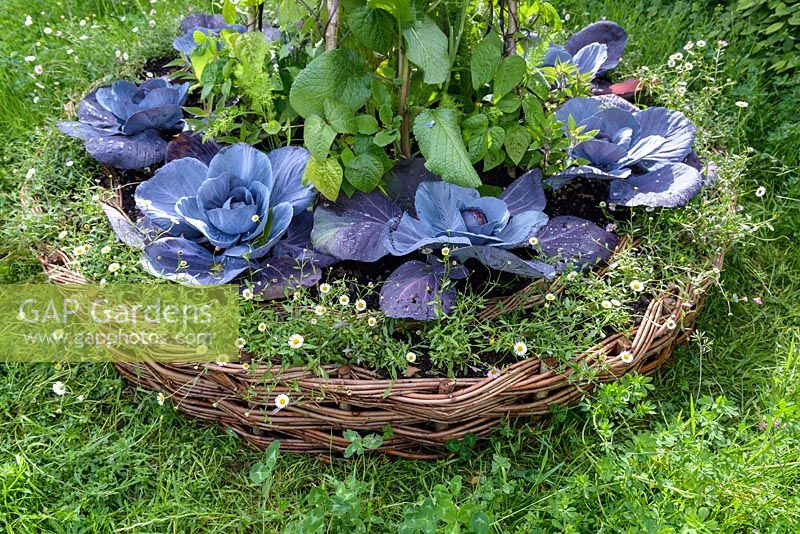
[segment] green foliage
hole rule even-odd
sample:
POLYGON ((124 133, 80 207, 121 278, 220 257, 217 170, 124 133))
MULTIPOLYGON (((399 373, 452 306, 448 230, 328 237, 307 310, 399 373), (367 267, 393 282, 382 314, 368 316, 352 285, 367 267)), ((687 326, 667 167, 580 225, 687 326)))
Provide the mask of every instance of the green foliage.
POLYGON ((262 495, 266 498, 268 495, 271 487, 273 475, 278 458, 279 452, 280 442, 275 439, 267 448, 264 454, 264 459, 260 462, 254 463, 250 471, 250 479, 252 483, 260 487, 262 495))
POLYGON ((451 109, 440 108, 426 110, 419 114, 414 121, 414 134, 423 155, 426 159, 426 167, 435 174, 444 177, 449 181, 463 187, 477 187, 482 183, 471 163, 460 134, 457 112, 451 109))
POLYGON ((494 79, 496 71, 500 62, 503 49, 503 44, 498 35, 494 32, 489 32, 485 38, 475 47, 470 59, 470 68, 472 85, 475 92, 483 85, 488 83, 494 79))
POLYGON ((354 455, 362 455, 367 451, 379 448, 383 443, 383 439, 380 435, 374 434, 369 434, 362 437, 358 432, 351 430, 347 430, 343 433, 343 437, 350 442, 343 454, 345 458, 349 458, 354 455))
POLYGON ((737 12, 748 22, 743 27, 743 35, 754 38, 754 45, 748 55, 770 64, 769 68, 779 74, 784 74, 799 71, 800 62, 800 4, 793 2, 786 2, 779 0, 739 0, 736 6, 737 12))
POLYGON ((423 79, 426 84, 436 85, 444 83, 449 75, 450 65, 450 60, 448 52, 448 42, 447 37, 433 20, 424 15, 412 25, 407 26, 403 31, 408 59, 422 70, 424 74, 423 79))
POLYGON ((304 118, 316 114, 323 115, 325 102, 333 99, 337 100, 353 113, 365 104, 370 94, 370 77, 355 51, 348 49, 338 49, 324 52, 312 61, 297 75, 292 84, 289 95, 290 102, 294 110, 304 118))

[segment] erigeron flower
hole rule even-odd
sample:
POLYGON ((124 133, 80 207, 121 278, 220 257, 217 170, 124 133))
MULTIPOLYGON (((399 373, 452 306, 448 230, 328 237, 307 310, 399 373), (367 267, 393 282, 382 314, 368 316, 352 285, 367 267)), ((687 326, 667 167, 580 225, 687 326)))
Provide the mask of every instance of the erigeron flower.
POLYGON ((547 293, 545 296, 545 300, 551 302, 556 300, 556 296, 552 293, 547 293))
POLYGON ((528 241, 530 245, 534 247, 538 245, 539 241, 537 237, 533 236, 528 241))
POLYGON ((670 330, 674 330, 675 329, 677 325, 675 321, 674 320, 670 318, 665 323, 666 328, 670 330))
POLYGON ((66 388, 62 381, 58 381, 53 384, 52 389, 55 394, 59 396, 64 396, 66 392, 66 388))
POLYGON ((325 306, 319 304, 314 307, 314 311, 316 315, 321 316, 325 314, 327 310, 325 306))
POLYGON ((264 322, 262 322, 258 324, 257 328, 259 332, 265 332, 267 328, 267 324, 264 322))
POLYGON ((276 410, 280 410, 284 408, 289 405, 290 399, 288 395, 283 393, 276 396, 275 402, 276 410))
POLYGON ((322 283, 321 285, 320 283, 319 289, 320 293, 324 294, 328 294, 331 290, 331 288, 330 284, 326 283, 322 283))
POLYGON ((522 341, 518 341, 514 344, 513 348, 513 352, 518 356, 524 356, 527 352, 528 349, 526 344, 522 341))
POLYGON ((79 245, 74 248, 72 252, 74 256, 80 256, 84 254, 88 251, 88 247, 85 245, 79 245))
POLYGON ((689 51, 693 49, 694 47, 694 43, 691 41, 690 41, 686 43, 683 48, 685 51, 689 51))
POLYGON ((246 340, 243 338, 240 337, 236 339, 235 344, 236 348, 241 349, 246 345, 246 340))
POLYGON ((35 61, 36 57, 37 56, 31 55, 27 56, 25 56, 24 59, 25 62, 31 62, 35 61))
POLYGON ((34 168, 30 168, 26 173, 26 177, 27 179, 31 179, 35 174, 36 173, 36 169, 34 168))
POLYGON ((618 354, 622 362, 626 364, 630 364, 633 361, 634 357, 633 353, 628 350, 624 350, 618 354))
POLYGON ((229 360, 227 355, 218 355, 218 356, 215 362, 217 366, 226 366, 229 360))
POLYGON ((622 304, 619 300, 615 299, 611 299, 612 306, 613 305, 618 307, 622 305, 622 304))
POLYGON ((755 192, 755 196, 759 198, 763 197, 766 193, 767 189, 763 186, 759 186, 755 192))
POLYGON ((116 262, 112 262, 108 267, 108 271, 111 273, 116 273, 120 268, 120 264, 116 262))
POLYGON ((349 305, 350 301, 350 297, 347 295, 341 295, 338 300, 340 305, 345 306, 349 305))
POLYGON ((28 27, 32 25, 33 21, 30 15, 26 15, 24 23, 25 26, 28 27))
POLYGON ((164 405, 166 401, 166 397, 164 393, 160 392, 157 395, 157 403, 161 406, 163 406, 164 405))
POLYGON ((496 368, 490 368, 487 373, 487 377, 491 379, 495 379, 499 377, 501 374, 500 370, 496 368))
POLYGON ((311 318, 309 321, 310 324, 312 325, 316 325, 318 321, 317 320, 316 318, 311 318))
POLYGON ((298 349, 302 347, 304 343, 304 337, 299 334, 294 334, 289 337, 288 344, 290 348, 294 349, 298 349))
POLYGON ((34 73, 37 75, 42 75, 43 73, 43 69, 42 65, 38 64, 34 67, 34 73))
POLYGON ((417 358, 417 355, 413 352, 410 352, 406 353, 405 358, 408 363, 415 363, 417 358))
POLYGON ((150 20, 148 23, 148 25, 152 28, 154 28, 156 25, 156 21, 154 20, 150 20))
POLYGON ((717 42, 717 46, 721 48, 724 48, 728 46, 728 42, 725 40, 718 40, 717 42))
POLYGON ((671 58, 669 58, 667 62, 668 67, 673 68, 676 66, 676 62, 675 59, 671 58))
POLYGON ((675 61, 679 61, 683 60, 683 54, 679 52, 677 52, 669 56, 669 59, 675 61))
POLYGON ((686 71, 690 71, 694 69, 693 63, 687 61, 682 68, 686 71))
POLYGON ((603 300, 601 303, 601 307, 605 309, 610 309, 614 306, 613 305, 609 300, 603 300))
POLYGON ((361 299, 357 299, 355 303, 355 307, 356 311, 361 312, 362 312, 367 309, 367 304, 365 300, 361 299))
POLYGON ((107 254, 111 252, 111 246, 107 245, 105 246, 103 246, 100 250, 101 254, 107 254))
POLYGON ((571 271, 566 275, 566 279, 569 281, 573 281, 574 280, 578 277, 578 273, 575 271, 571 271))
POLYGON ((450 252, 450 248, 448 247, 442 247, 441 252, 442 256, 449 256, 450 252))
POLYGON ((377 319, 374 317, 369 317, 367 321, 367 322, 370 327, 372 327, 376 326, 377 322, 377 319))
POLYGON ((636 292, 640 292, 644 290, 644 284, 638 280, 634 280, 630 282, 629 287, 632 290, 636 292))
POLYGON ((698 48, 705 48, 707 44, 705 40, 697 40, 695 44, 698 48))
POLYGON ((246 300, 251 300, 253 297, 253 290, 250 288, 245 288, 242 292, 242 297, 246 300))
POLYGON ((53 29, 49 27, 45 27, 43 30, 43 34, 44 33, 47 35, 49 35, 53 33, 53 29))
POLYGON ((247 371, 251 370, 250 369, 250 364, 246 362, 245 362, 241 364, 242 370, 247 371))
POLYGON ((749 107, 749 103, 745 101, 736 101, 735 104, 736 106, 741 108, 743 109, 749 107))

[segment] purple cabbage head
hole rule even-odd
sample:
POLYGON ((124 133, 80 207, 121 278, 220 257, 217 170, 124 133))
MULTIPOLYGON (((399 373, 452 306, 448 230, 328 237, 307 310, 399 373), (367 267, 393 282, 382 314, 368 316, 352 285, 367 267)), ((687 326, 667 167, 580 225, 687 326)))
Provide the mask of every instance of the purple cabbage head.
POLYGON ((219 14, 212 15, 208 14, 195 14, 185 17, 181 22, 180 27, 182 35, 173 41, 173 47, 187 56, 191 54, 194 49, 197 45, 194 38, 194 32, 199 31, 207 35, 218 36, 222 30, 229 29, 242 34, 246 31, 246 27, 242 25, 225 23, 223 16, 219 14))
POLYGON ((145 81, 140 86, 127 81, 117 81, 109 86, 98 88, 83 99, 78 107, 78 121, 66 121, 58 124, 59 129, 67 135, 84 140, 87 151, 99 162, 121 169, 143 168, 158 163, 164 159, 166 144, 159 133, 179 130, 183 127, 182 110, 190 83, 172 84, 161 77, 145 81))
POLYGON ((552 186, 557 187, 575 177, 581 177, 611 180, 608 201, 619 205, 632 206, 672 207, 684 205, 700 191, 703 181, 700 171, 684 162, 690 156, 695 136, 695 126, 680 112, 657 107, 641 110, 624 100, 613 95, 570 99, 556 111, 556 117, 566 125, 571 117, 578 126, 584 126, 586 131, 597 130, 596 137, 579 143, 572 151, 571 157, 587 160, 588 164, 570 168, 548 180, 552 186))
POLYGON ((321 257, 314 257, 309 243, 310 215, 307 211, 316 197, 316 191, 300 182, 310 153, 302 147, 284 147, 265 154, 246 144, 238 144, 224 148, 213 157, 208 165, 192 157, 174 160, 158 170, 152 178, 140 184, 135 193, 136 205, 145 217, 145 225, 159 230, 160 236, 145 245, 142 263, 147 271, 159 277, 194 284, 211 285, 231 282, 247 272, 260 292, 270 297, 282 296, 288 285, 313 284, 319 279, 318 267, 322 264, 321 257), (271 254, 285 234, 287 242, 279 255, 271 254))
POLYGON ((602 76, 619 64, 627 42, 627 35, 624 29, 616 23, 608 21, 600 21, 589 25, 570 37, 564 47, 551 44, 547 51, 543 62, 544 66, 554 66, 557 61, 575 64, 581 73, 589 73, 598 77, 602 76))
POLYGON ((311 237, 315 250, 341 260, 375 261, 386 255, 404 256, 416 252, 427 253, 429 262, 409 260, 390 275, 381 290, 381 309, 389 317, 431 319, 448 312, 455 301, 453 285, 443 283, 445 278, 460 278, 467 275, 460 263, 473 258, 489 268, 523 276, 553 278, 558 270, 571 266, 583 267, 608 258, 616 243, 616 237, 591 223, 580 219, 566 221, 559 217, 550 220, 543 212, 546 202, 540 171, 530 171, 516 180, 497 198, 481 196, 478 191, 443 182, 424 170, 424 160, 416 159, 401 163, 404 172, 394 172, 395 181, 388 197, 378 191, 341 198, 335 203, 323 204, 316 209, 311 237), (443 262, 430 254, 434 251, 440 252, 443 247, 450 249, 443 262), (512 249, 521 250, 521 254, 512 253, 512 249))

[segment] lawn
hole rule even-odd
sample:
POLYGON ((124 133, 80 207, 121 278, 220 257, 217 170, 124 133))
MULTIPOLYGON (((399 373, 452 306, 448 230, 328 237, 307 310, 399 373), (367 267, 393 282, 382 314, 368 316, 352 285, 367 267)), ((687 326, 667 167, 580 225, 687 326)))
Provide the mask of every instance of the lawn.
MULTIPOLYGON (((728 41, 720 80, 731 78, 718 119, 732 125, 716 142, 720 149, 747 156, 747 174, 740 186, 739 204, 755 229, 732 250, 693 337, 650 382, 636 379, 602 389, 575 409, 556 413, 548 425, 513 423, 447 460, 423 462, 360 454, 348 460, 281 454, 267 488, 251 482, 251 468, 264 460, 264 453, 250 451, 235 437, 218 428, 197 426, 148 392, 129 390, 110 364, 9 364, 0 366, 0 526, 7 532, 375 532, 460 531, 527 532, 543 531, 606 532, 798 532, 800 526, 800 314, 800 128, 797 73, 775 74, 771 49, 753 52, 760 39, 734 2, 570 2, 554 2, 571 30, 604 16, 627 28, 629 45, 618 76, 665 63, 689 41, 728 41), (67 395, 53 395, 55 381, 66 383, 67 395)), ((36 252, 43 243, 68 242, 72 232, 106 232, 92 199, 92 167, 77 164, 86 157, 79 146, 54 132, 53 124, 64 116, 63 105, 83 95, 92 83, 141 72, 147 59, 171 54, 169 44, 181 15, 198 1, 6 0, 0 29, 0 124, 5 139, 0 149, 0 283, 44 282, 36 252), (21 207, 23 182, 33 185, 46 211, 35 217, 21 207)), ((792 25, 772 30, 789 40, 792 25)))

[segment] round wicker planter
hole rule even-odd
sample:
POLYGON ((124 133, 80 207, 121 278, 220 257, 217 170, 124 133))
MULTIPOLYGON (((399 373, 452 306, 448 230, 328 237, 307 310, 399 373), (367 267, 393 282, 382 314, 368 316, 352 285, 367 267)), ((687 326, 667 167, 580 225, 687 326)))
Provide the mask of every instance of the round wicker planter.
MULTIPOLYGON (((319 453, 344 450, 349 443, 342 435, 346 429, 380 433, 389 424, 393 436, 385 440, 379 450, 393 455, 416 458, 433 458, 441 455, 445 442, 471 434, 483 437, 505 418, 547 416, 553 405, 568 406, 599 383, 613 381, 628 372, 652 373, 667 361, 675 347, 690 335, 712 279, 706 279, 697 286, 675 287, 672 292, 655 297, 632 329, 612 335, 574 358, 580 365, 596 372, 594 380, 572 377, 573 370, 533 356, 507 367, 498 378, 419 378, 383 379, 367 369, 349 365, 325 365, 326 379, 303 368, 257 367, 248 369, 239 364, 137 362, 114 364, 129 384, 166 394, 178 410, 201 421, 224 425, 255 446, 263 448, 278 438, 284 451, 319 453), (275 397, 288 392, 293 399, 290 405, 277 413, 273 412, 275 397), (633 361, 625 364, 619 356, 624 349, 633 353, 633 361)), ((485 322, 508 310, 530 308, 542 302, 545 290, 557 293, 563 288, 558 280, 548 286, 537 281, 513 295, 491 301, 477 316, 485 322)), ((77 284, 89 282, 78 272, 70 268, 71 260, 62 250, 42 250, 41 262, 48 277, 54 283, 77 284)), ((722 268, 724 250, 711 260, 716 268, 722 268)), ((621 238, 617 250, 636 245, 629 239, 621 238)))

